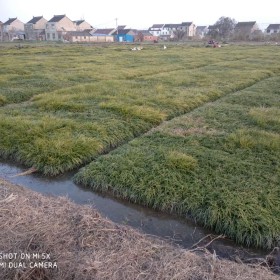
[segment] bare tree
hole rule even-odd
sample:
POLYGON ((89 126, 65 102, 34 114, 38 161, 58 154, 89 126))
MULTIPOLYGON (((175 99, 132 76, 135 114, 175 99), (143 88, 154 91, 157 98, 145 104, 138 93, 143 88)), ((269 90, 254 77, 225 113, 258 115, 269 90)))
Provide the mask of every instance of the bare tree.
POLYGON ((233 33, 234 31, 235 26, 237 23, 235 20, 228 17, 221 17, 213 26, 212 32, 216 33, 215 34, 211 34, 211 33, 208 35, 214 35, 215 38, 225 39, 228 40, 233 33))
POLYGON ((180 41, 184 39, 185 37, 186 39, 187 32, 183 30, 178 30, 180 29, 173 31, 173 36, 174 36, 173 40, 176 41, 180 41))

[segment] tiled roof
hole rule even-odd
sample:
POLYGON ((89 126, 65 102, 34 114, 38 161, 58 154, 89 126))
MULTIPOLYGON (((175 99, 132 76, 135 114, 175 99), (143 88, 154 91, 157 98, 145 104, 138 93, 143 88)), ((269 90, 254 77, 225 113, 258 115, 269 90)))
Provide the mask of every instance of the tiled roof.
POLYGON ((96 29, 92 34, 107 35, 111 35, 111 33, 116 29, 111 28, 113 29, 96 29))
POLYGON ((197 29, 203 29, 207 28, 207 26, 197 26, 197 29))
POLYGON ((277 29, 280 29, 280 24, 271 24, 266 28, 269 29, 275 29, 273 30, 277 29))
POLYGON ((75 25, 79 25, 82 24, 85 20, 78 20, 73 22, 77 24, 75 25))
POLYGON ((10 19, 3 24, 5 25, 9 25, 17 19, 18 18, 8 18, 10 19))
POLYGON ((119 25, 117 28, 118 30, 125 29, 126 25, 119 25))
POLYGON ((117 30, 111 35, 117 35, 117 34, 121 35, 125 35, 131 31, 134 31, 131 29, 120 29, 122 30, 117 30))
POLYGON ((66 15, 54 15, 54 17, 47 22, 58 22, 63 19, 66 15))
POLYGON ((162 28, 164 25, 165 24, 155 24, 150 28, 162 28))
POLYGON ((165 23, 164 28, 177 28, 182 25, 180 24, 166 24, 165 23))
POLYGON ((253 27, 256 23, 256 21, 253 21, 249 22, 238 22, 236 26, 236 28, 245 27, 253 27))
POLYGON ((189 26, 193 23, 191 22, 182 22, 182 24, 180 25, 185 26, 189 26))
POLYGON ((147 30, 139 30, 136 32, 141 33, 145 36, 152 36, 152 34, 147 30))
POLYGON ((36 24, 39 20, 43 18, 43 16, 39 16, 37 17, 33 17, 30 21, 26 22, 29 23, 36 24))

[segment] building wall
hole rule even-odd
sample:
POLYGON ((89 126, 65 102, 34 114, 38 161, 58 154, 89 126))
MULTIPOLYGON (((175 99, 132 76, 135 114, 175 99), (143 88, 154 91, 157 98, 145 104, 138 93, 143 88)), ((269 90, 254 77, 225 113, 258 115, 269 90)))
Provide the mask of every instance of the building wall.
POLYGON ((114 42, 114 36, 109 35, 95 36, 85 36, 77 35, 79 36, 72 35, 69 37, 69 41, 74 43, 79 42, 84 42, 99 43, 110 42, 114 42))
POLYGON ((195 36, 196 32, 196 25, 195 24, 191 24, 188 28, 188 36, 191 37, 195 36))
POLYGON ((93 35, 91 38, 91 42, 114 42, 114 36, 110 35, 98 36, 93 35))
POLYGON ((48 21, 45 19, 44 18, 40 19, 34 26, 34 29, 45 29, 45 27, 48 21))
POLYGON ((42 18, 36 24, 28 23, 24 25, 24 27, 27 41, 28 40, 45 40, 45 36, 42 36, 41 33, 45 31, 45 28, 47 21, 46 19, 42 18))
POLYGON ((134 37, 133 35, 125 34, 118 34, 120 35, 116 35, 117 41, 120 42, 134 42, 134 37))
POLYGON ((63 19, 56 23, 56 30, 59 31, 76 31, 76 26, 69 18, 65 17, 63 19))
POLYGON ((17 19, 16 19, 9 25, 3 25, 3 40, 5 41, 9 41, 16 37, 18 32, 24 32, 24 23, 17 19))
POLYGON ((84 21, 85 22, 83 22, 79 25, 78 25, 76 29, 78 30, 76 31, 81 31, 89 29, 92 29, 91 25, 88 23, 84 21))
POLYGON ((63 40, 63 36, 65 35, 67 31, 76 31, 76 26, 70 19, 65 16, 65 17, 58 22, 48 22, 46 25, 46 30, 45 28, 46 36, 46 40, 49 41, 58 41, 63 40))
POLYGON ((3 41, 3 24, 4 23, 0 22, 0 41, 3 41))

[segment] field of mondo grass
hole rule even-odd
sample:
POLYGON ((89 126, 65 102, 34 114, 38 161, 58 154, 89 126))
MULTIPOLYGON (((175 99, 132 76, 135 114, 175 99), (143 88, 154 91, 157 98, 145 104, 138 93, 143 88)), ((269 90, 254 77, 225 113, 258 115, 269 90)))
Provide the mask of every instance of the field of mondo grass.
POLYGON ((142 51, 132 53, 129 45, 28 44, 24 43, 20 48, 15 44, 0 44, 0 156, 2 160, 10 159, 36 169, 46 175, 57 175, 72 169, 83 167, 75 177, 76 182, 100 191, 109 191, 118 196, 161 210, 191 217, 199 223, 246 245, 267 248, 280 245, 280 189, 279 184, 280 132, 280 86, 280 48, 276 46, 228 46, 217 49, 171 44, 164 51, 161 44, 145 45, 142 51))
MULTIPOLYGON (((246 47, 230 46, 216 50, 199 47, 189 47, 181 45, 170 45, 166 51, 159 45, 146 45, 141 52, 131 52, 129 45, 106 45, 102 47, 97 45, 27 44, 19 48, 10 44, 1 46, 0 63, 0 154, 2 158, 9 158, 34 168, 47 175, 55 175, 85 165, 99 156, 143 134, 165 121, 186 113, 202 105, 276 75, 280 70, 277 58, 280 54, 276 47, 246 47)), ((250 114, 257 122, 263 112, 251 110, 250 114)))
MULTIPOLYGON (((280 75, 274 75, 243 89, 229 93, 225 96, 213 102, 209 102, 183 115, 164 122, 144 135, 135 139, 107 154, 99 157, 95 161, 81 169, 74 178, 75 182, 103 192, 109 191, 119 197, 163 211, 175 213, 179 215, 191 217, 198 223, 227 236, 244 245, 266 248, 272 248, 280 245, 280 117, 280 75)), ((227 85, 223 80, 220 85, 225 93, 229 89, 225 86, 231 87, 229 79, 227 85)), ((229 69, 233 64, 229 63, 229 69)), ((236 84, 242 82, 238 80, 236 84)))

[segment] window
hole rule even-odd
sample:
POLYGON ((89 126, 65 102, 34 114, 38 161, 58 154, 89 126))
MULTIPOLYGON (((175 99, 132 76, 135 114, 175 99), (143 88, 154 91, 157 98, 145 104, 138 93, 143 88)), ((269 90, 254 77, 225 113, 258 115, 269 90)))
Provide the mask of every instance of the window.
POLYGON ((52 33, 52 39, 55 40, 56 36, 55 37, 55 33, 52 33))
POLYGON ((50 39, 50 33, 47 33, 47 39, 50 39))

